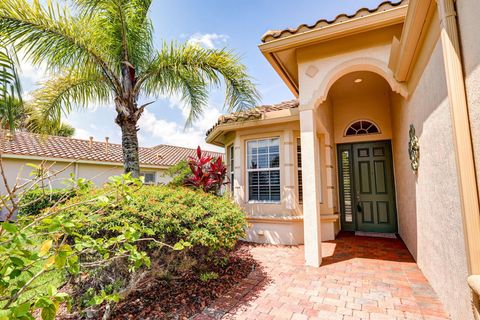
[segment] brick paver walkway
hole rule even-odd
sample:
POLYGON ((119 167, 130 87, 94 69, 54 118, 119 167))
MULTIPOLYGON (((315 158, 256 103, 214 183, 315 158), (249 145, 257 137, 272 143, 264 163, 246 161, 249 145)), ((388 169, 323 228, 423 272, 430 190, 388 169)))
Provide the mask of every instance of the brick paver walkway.
POLYGON ((252 256, 262 265, 224 296, 215 302, 201 314, 193 319, 250 319, 254 320, 269 319, 326 319, 330 320, 341 319, 449 319, 435 293, 419 269, 401 240, 380 238, 356 237, 350 234, 342 234, 334 241, 322 243, 323 255, 322 268, 304 267, 303 246, 289 247, 285 246, 251 245, 252 256))

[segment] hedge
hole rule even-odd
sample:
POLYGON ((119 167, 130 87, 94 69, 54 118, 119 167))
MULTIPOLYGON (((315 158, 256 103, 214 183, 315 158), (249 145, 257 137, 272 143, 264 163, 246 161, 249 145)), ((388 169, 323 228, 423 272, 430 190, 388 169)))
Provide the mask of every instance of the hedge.
MULTIPOLYGON (((141 189, 128 195, 131 199, 125 202, 102 209, 102 214, 89 225, 78 231, 79 233, 88 234, 94 237, 102 237, 109 233, 115 233, 117 229, 125 225, 139 225, 143 231, 143 237, 153 237, 172 246, 180 241, 187 241, 193 246, 199 246, 214 251, 233 248, 238 239, 244 236, 244 231, 246 224, 245 214, 232 200, 226 197, 220 197, 182 187, 154 186, 143 186, 141 189)), ((101 205, 97 200, 90 203, 69 208, 79 213, 97 212, 101 205)), ((75 202, 83 202, 109 192, 102 189, 94 189, 76 197, 75 202)))

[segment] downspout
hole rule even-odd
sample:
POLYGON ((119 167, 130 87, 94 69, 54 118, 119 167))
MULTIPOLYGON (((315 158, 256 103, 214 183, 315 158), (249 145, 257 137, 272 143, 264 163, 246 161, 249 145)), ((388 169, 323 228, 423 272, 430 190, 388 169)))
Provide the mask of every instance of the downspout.
MULTIPOLYGON (((441 36, 450 108, 453 126, 455 148, 456 152, 457 174, 459 181, 465 239, 469 275, 480 275, 480 214, 479 197, 474 158, 474 154, 471 133, 463 69, 460 47, 454 0, 437 0, 441 27, 441 36)), ((471 286, 474 292, 473 297, 473 309, 476 319, 480 320, 479 293, 471 286)))

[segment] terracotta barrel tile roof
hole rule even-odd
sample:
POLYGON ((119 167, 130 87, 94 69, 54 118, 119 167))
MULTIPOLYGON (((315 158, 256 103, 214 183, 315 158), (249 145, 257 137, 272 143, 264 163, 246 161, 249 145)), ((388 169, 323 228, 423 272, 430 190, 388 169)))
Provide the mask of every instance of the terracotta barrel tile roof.
POLYGON ((338 15, 335 19, 331 20, 322 19, 311 25, 306 24, 302 24, 295 28, 289 28, 281 30, 269 30, 262 36, 261 41, 265 43, 278 39, 302 33, 316 29, 320 29, 327 26, 340 23, 351 19, 358 18, 370 15, 374 13, 389 10, 393 8, 402 4, 407 4, 409 0, 402 0, 398 1, 387 1, 383 2, 373 9, 366 8, 362 8, 358 10, 353 14, 350 15, 346 14, 342 14, 338 15))
POLYGON ((269 105, 264 105, 243 111, 229 114, 221 116, 211 129, 206 132, 207 137, 218 125, 229 123, 250 120, 254 120, 262 118, 263 115, 269 112, 278 111, 288 109, 298 108, 298 100, 297 99, 281 102, 277 104, 269 105))
MULTIPOLYGON (((93 141, 78 139, 54 136, 44 136, 25 132, 17 131, 11 139, 6 138, 7 132, 0 130, 0 154, 38 157, 39 159, 44 158, 54 158, 72 160, 83 160, 97 162, 123 163, 122 148, 120 144, 108 143, 108 148, 105 142, 93 141)), ((164 167, 173 165, 196 154, 196 150, 188 148, 166 145, 159 145, 151 148, 141 147, 139 149, 140 164, 144 165, 164 167)), ((216 157, 224 155, 221 153, 206 151, 205 153, 216 157)))

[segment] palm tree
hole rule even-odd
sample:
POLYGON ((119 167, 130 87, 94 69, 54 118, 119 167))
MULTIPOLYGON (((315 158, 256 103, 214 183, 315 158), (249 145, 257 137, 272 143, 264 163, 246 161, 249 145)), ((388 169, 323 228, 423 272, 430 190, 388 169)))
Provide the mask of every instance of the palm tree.
POLYGON ((135 176, 139 175, 137 124, 144 110, 151 102, 140 105, 139 98, 180 93, 189 108, 187 125, 198 119, 208 101, 208 91, 211 86, 219 87, 223 84, 226 90, 225 106, 230 112, 254 106, 258 99, 258 94, 248 74, 236 55, 224 49, 206 49, 196 46, 177 44, 165 44, 158 50, 154 48, 152 23, 148 15, 152 0, 72 0, 74 15, 56 5, 42 6, 38 0, 34 0, 32 4, 27 0, 2 0, 0 4, 0 25, 5 41, 15 45, 18 50, 27 53, 25 58, 35 63, 45 62, 56 75, 34 94, 34 102, 43 109, 45 117, 50 118, 54 124, 58 122, 62 113, 70 111, 74 105, 85 107, 91 102, 104 103, 113 102, 117 113, 115 121, 121 128, 124 166, 125 171, 135 176))
MULTIPOLYGON (((22 96, 22 88, 19 76, 19 62, 14 48, 6 45, 0 41, 0 128, 9 130, 13 134, 16 129, 20 129, 36 133, 42 133, 45 121, 41 116, 41 112, 33 105, 24 103, 22 96)), ((75 132, 75 128, 65 123, 62 123, 48 126, 53 128, 49 133, 60 136, 69 137, 73 136, 75 132)))
POLYGON ((23 102, 21 96, 22 89, 18 74, 18 60, 15 51, 0 40, 0 128, 4 128, 8 129, 13 133, 16 124, 22 116, 23 102))

